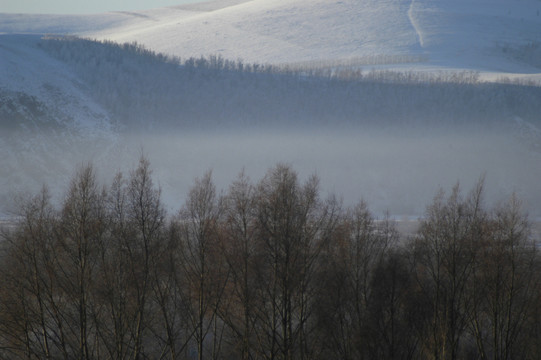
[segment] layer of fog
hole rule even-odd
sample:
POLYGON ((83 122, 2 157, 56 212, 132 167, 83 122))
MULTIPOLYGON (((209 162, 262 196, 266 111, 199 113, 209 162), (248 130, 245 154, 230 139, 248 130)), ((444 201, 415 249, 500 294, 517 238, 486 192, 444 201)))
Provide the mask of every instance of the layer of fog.
POLYGON ((108 185, 119 170, 127 176, 137 165, 139 157, 143 154, 150 160, 155 182, 162 188, 162 201, 172 214, 181 207, 195 178, 210 170, 219 191, 225 191, 242 170, 256 183, 262 178, 267 170, 278 163, 290 164, 302 180, 313 174, 319 177, 322 197, 336 195, 348 206, 364 198, 379 217, 387 211, 394 216, 421 217, 439 188, 448 191, 458 182, 465 193, 481 178, 485 176, 485 200, 489 206, 507 199, 514 191, 525 203, 525 208, 533 218, 541 217, 541 193, 538 188, 541 175, 541 152, 535 148, 539 139, 532 131, 521 132, 521 128, 513 127, 489 130, 469 127, 421 131, 399 126, 385 129, 315 130, 267 130, 203 131, 125 134, 112 144, 77 141, 61 143, 42 134, 42 139, 17 139, 31 147, 43 146, 42 150, 30 149, 28 153, 4 153, 2 172, 2 206, 10 204, 5 213, 10 213, 17 207, 13 200, 21 194, 36 194, 44 183, 49 187, 56 203, 60 203, 77 168, 88 163, 94 164, 101 183, 108 185))
MULTIPOLYGON (((525 83, 492 84, 480 82, 475 73, 424 75, 420 73, 374 72, 346 70, 342 73, 312 72, 308 69, 289 72, 271 68, 265 69, 215 57, 186 60, 183 64, 135 45, 121 45, 69 38, 44 40, 33 47, 32 54, 43 57, 42 61, 28 66, 27 83, 34 84, 33 73, 44 75, 40 81, 47 96, 26 94, 25 87, 2 90, 0 141, 0 208, 13 201, 18 193, 35 193, 45 183, 60 202, 72 175, 81 164, 92 162, 105 185, 118 170, 128 173, 135 168, 142 152, 150 159, 157 181, 163 189, 163 201, 173 212, 180 207, 195 178, 212 169, 217 188, 225 190, 243 168, 255 183, 277 162, 289 163, 304 178, 313 173, 319 174, 323 196, 334 193, 348 205, 364 198, 378 215, 387 210, 393 215, 421 216, 439 187, 450 189, 458 180, 466 191, 485 173, 487 202, 497 202, 515 192, 529 204, 525 207, 536 217, 541 216, 541 196, 538 183, 541 173, 540 87, 525 83), (78 97, 72 98, 72 87, 58 81, 56 73, 33 71, 51 59, 43 50, 58 58, 53 67, 66 79, 77 79, 78 97)), ((10 43, 16 45, 18 38, 12 38, 10 43)))
POLYGON ((541 216, 541 194, 539 188, 541 154, 532 150, 528 144, 517 137, 501 132, 471 131, 460 129, 454 132, 438 131, 428 133, 410 132, 405 128, 383 131, 372 130, 311 132, 291 131, 197 133, 157 135, 141 137, 134 136, 127 140, 125 149, 137 150, 129 152, 130 160, 124 162, 133 168, 142 152, 151 160, 156 180, 162 188, 164 201, 169 209, 176 210, 181 206, 195 178, 211 170, 218 189, 225 190, 242 170, 255 182, 259 181, 268 169, 278 163, 290 164, 304 180, 314 172, 319 178, 323 196, 334 194, 343 199, 345 205, 350 205, 363 198, 375 213, 382 214, 387 211, 394 215, 421 216, 439 189, 448 190, 457 183, 467 192, 481 177, 485 177, 487 206, 502 201, 515 192, 525 201, 525 208, 535 217, 541 216))

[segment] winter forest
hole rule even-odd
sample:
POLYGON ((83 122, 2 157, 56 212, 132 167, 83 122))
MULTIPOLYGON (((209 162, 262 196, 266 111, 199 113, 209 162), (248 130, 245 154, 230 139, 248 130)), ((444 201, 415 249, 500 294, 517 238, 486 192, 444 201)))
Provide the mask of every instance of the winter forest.
POLYGON ((472 189, 462 189, 459 184, 436 193, 420 221, 418 230, 411 234, 398 233, 392 218, 376 219, 365 202, 346 207, 334 196, 322 197, 317 175, 302 180, 290 165, 277 164, 255 183, 241 172, 223 193, 216 190, 211 171, 196 179, 178 212, 167 213, 148 158, 142 156, 137 167, 125 174, 118 173, 110 184, 99 183, 94 165, 81 166, 72 177, 58 206, 52 201, 47 189, 18 200, 19 215, 15 224, 2 230, 0 273, 0 356, 4 359, 516 359, 538 359, 541 355, 541 265, 530 223, 516 195, 494 207, 485 206, 482 177, 472 189))
POLYGON ((354 67, 339 63, 275 65, 245 63, 241 60, 234 61, 217 56, 183 59, 155 52, 135 43, 120 44, 104 41, 96 41, 74 37, 47 37, 39 41, 39 46, 45 51, 70 66, 121 124, 130 128, 141 127, 164 131, 201 129, 210 130, 244 127, 253 128, 304 128, 308 126, 339 127, 347 129, 363 126, 379 127, 404 122, 415 128, 441 126, 448 129, 458 125, 476 127, 488 125, 497 126, 513 116, 536 123, 540 106, 536 100, 541 96, 540 88, 526 79, 496 83, 480 82, 475 71, 429 73, 388 71, 363 71, 362 64, 385 64, 396 60, 392 55, 359 60, 354 67))
POLYGON ((541 100, 541 2, 497 0, 218 0, 156 9, 88 14, 0 14, 0 359, 50 360, 237 359, 247 360, 388 359, 450 360, 467 359, 541 359, 541 100))

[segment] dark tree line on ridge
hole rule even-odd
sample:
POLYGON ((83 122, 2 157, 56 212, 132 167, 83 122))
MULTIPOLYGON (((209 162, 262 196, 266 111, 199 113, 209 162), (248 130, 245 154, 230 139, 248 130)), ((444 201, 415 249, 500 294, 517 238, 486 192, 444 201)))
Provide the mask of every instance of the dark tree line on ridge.
POLYGON ((142 157, 138 166, 127 176, 118 174, 110 186, 101 186, 91 165, 77 170, 59 208, 53 205, 47 190, 20 202, 20 216, 15 226, 2 230, 0 269, 0 358, 7 359, 535 359, 541 358, 541 285, 540 258, 530 233, 530 225, 515 196, 507 203, 489 210, 482 204, 483 181, 465 196, 457 185, 450 193, 439 192, 428 207, 415 235, 402 237, 389 219, 376 220, 364 202, 346 209, 335 198, 321 199, 315 175, 302 183, 290 166, 278 164, 255 184, 242 173, 222 195, 217 192, 209 172, 196 180, 178 214, 167 214, 161 202, 159 188, 153 182, 149 161, 142 157))
MULTIPOLYGON (((534 124, 539 124, 541 87, 533 82, 491 83, 480 81, 477 72, 451 72, 433 73, 374 70, 370 67, 346 66, 329 62, 328 66, 315 66, 252 64, 215 56, 182 59, 157 53, 136 43, 122 44, 95 41, 73 37, 43 38, 38 45, 48 54, 66 64, 80 78, 95 100, 111 113, 113 119, 130 130, 139 127, 151 129, 207 129, 245 127, 303 127, 310 126, 348 128, 362 126, 407 124, 424 129, 428 126, 445 126, 481 124, 482 129, 500 123, 507 124, 516 116, 534 124)), ((393 61, 392 56, 380 59, 385 64, 393 61)))

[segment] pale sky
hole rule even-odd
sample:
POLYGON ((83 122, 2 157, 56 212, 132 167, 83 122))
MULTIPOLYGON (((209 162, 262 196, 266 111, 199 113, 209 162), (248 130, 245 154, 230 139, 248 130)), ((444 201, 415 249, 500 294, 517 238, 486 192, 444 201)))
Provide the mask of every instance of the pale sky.
POLYGON ((129 11, 140 10, 191 3, 206 1, 204 0, 0 0, 0 13, 32 13, 55 14, 80 14, 97 13, 111 11, 129 11))

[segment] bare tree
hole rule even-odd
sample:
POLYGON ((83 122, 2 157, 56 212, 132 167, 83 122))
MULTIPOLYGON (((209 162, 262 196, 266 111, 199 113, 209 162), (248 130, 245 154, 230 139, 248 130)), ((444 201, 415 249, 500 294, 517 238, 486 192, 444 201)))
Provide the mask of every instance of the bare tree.
POLYGON ((183 267, 183 244, 181 240, 181 225, 173 220, 168 227, 167 236, 162 240, 162 244, 158 247, 155 261, 152 268, 152 276, 156 279, 152 286, 151 298, 154 310, 153 314, 154 320, 151 328, 152 338, 155 343, 153 354, 161 359, 168 358, 172 360, 187 357, 190 343, 193 339, 195 332, 192 327, 190 314, 192 309, 187 288, 189 284, 186 279, 183 267))
POLYGON ((54 310, 58 304, 53 303, 57 287, 54 270, 54 228, 57 216, 50 203, 48 190, 44 187, 40 194, 30 199, 20 199, 20 219, 14 230, 3 232, 2 280, 0 333, 4 346, 2 358, 31 358, 36 357, 49 359, 63 353, 67 356, 62 327, 54 310))
POLYGON ((369 358, 394 359, 413 359, 418 357, 417 348, 419 340, 415 334, 416 316, 411 316, 414 314, 418 316, 421 312, 422 302, 416 296, 413 282, 412 271, 407 252, 400 248, 392 247, 384 258, 376 267, 372 277, 368 310, 367 329, 366 333, 369 358))
POLYGON ((483 179, 477 185, 466 199, 462 199, 458 184, 454 187, 449 197, 445 200, 443 190, 438 194, 427 210, 426 219, 422 221, 418 236, 414 241, 413 246, 417 283, 423 296, 429 300, 431 313, 426 325, 426 339, 423 343, 427 355, 435 359, 455 359, 465 356, 461 351, 460 342, 464 337, 470 315, 472 300, 469 284, 474 270, 475 258, 477 244, 482 240, 484 223, 486 214, 482 207, 483 179))
POLYGON ((96 330, 108 358, 119 359, 127 359, 131 355, 130 350, 134 348, 130 332, 132 327, 131 320, 135 318, 136 307, 133 303, 131 280, 129 270, 132 258, 129 251, 131 247, 127 245, 129 240, 134 237, 134 230, 129 224, 127 182, 119 172, 115 177, 111 186, 108 191, 106 201, 106 209, 108 230, 106 236, 100 245, 98 255, 99 271, 96 278, 100 285, 96 288, 97 301, 102 306, 102 310, 94 316, 96 330))
POLYGON ((259 269, 259 281, 265 285, 262 295, 265 299, 265 303, 260 309, 259 315, 264 334, 261 339, 265 357, 272 359, 279 358, 286 359, 310 357, 308 349, 310 331, 309 327, 312 316, 314 281, 314 275, 318 262, 319 255, 330 238, 330 227, 334 226, 334 208, 323 206, 318 197, 318 179, 314 175, 302 187, 298 182, 296 173, 288 166, 279 164, 268 172, 258 186, 257 193, 258 238, 261 243, 261 263, 259 269))
POLYGON ((149 333, 153 317, 150 298, 156 279, 154 270, 158 261, 159 248, 163 245, 165 233, 165 211, 161 203, 161 190, 154 185, 150 163, 145 157, 141 156, 138 166, 126 180, 121 173, 117 174, 107 194, 105 205, 107 217, 107 231, 96 254, 99 270, 96 276, 100 283, 96 290, 96 304, 100 310, 94 317, 96 333, 109 357, 117 359, 140 359, 149 355, 144 345, 150 346, 149 352, 155 351, 156 341, 150 341, 149 333))
POLYGON ((94 357, 91 338, 93 330, 91 320, 92 312, 96 310, 93 306, 92 291, 96 274, 97 251, 106 228, 104 200, 104 194, 98 187, 94 170, 92 166, 88 165, 79 170, 72 181, 62 208, 59 231, 59 244, 61 248, 57 261, 58 269, 57 275, 65 295, 74 307, 68 327, 71 335, 77 338, 77 345, 73 344, 73 356, 82 359, 89 359, 94 357))
POLYGON ((370 302, 374 300, 373 292, 373 279, 377 270, 385 259, 387 254, 397 239, 397 234, 389 221, 376 222, 366 203, 361 201, 352 209, 348 210, 341 220, 340 225, 335 234, 327 266, 324 293, 320 300, 320 320, 327 331, 325 338, 327 350, 332 356, 344 359, 361 358, 369 355, 369 322, 373 309, 370 302))
POLYGON ((179 225, 181 240, 181 262, 177 265, 182 266, 191 307, 191 321, 197 347, 198 358, 203 359, 206 352, 204 346, 205 341, 210 330, 214 324, 211 357, 216 357, 220 347, 222 327, 218 328, 217 313, 225 286, 227 278, 227 273, 225 263, 220 253, 218 227, 221 215, 221 205, 209 170, 202 178, 197 178, 194 185, 190 191, 187 199, 179 214, 179 225))
POLYGON ((475 283, 473 287, 476 302, 473 308, 472 327, 481 359, 503 359, 526 358, 528 354, 525 339, 526 324, 537 304, 536 289, 540 286, 535 271, 535 263, 537 255, 535 244, 530 237, 530 228, 526 215, 522 212, 520 203, 514 194, 508 203, 497 208, 486 227, 486 235, 480 247, 476 265, 475 283))
POLYGON ((257 269, 260 259, 256 231, 257 219, 255 189, 245 174, 241 173, 237 179, 230 187, 224 201, 224 223, 221 229, 223 233, 222 250, 229 268, 230 278, 230 284, 227 289, 226 300, 220 308, 220 315, 231 330, 231 340, 235 354, 243 360, 247 360, 255 357, 258 331, 256 311, 260 300, 257 295, 261 285, 257 280, 257 269))
POLYGON ((130 175, 127 186, 127 207, 128 225, 132 230, 124 241, 124 245, 128 257, 129 265, 128 269, 130 280, 134 294, 135 308, 134 318, 130 330, 134 345, 131 357, 137 359, 144 357, 144 340, 147 327, 147 316, 149 309, 148 297, 152 287, 152 282, 156 280, 152 276, 152 267, 157 260, 156 253, 162 239, 164 231, 165 211, 161 202, 161 190, 154 185, 151 174, 150 163, 145 157, 141 156, 138 167, 130 175))

